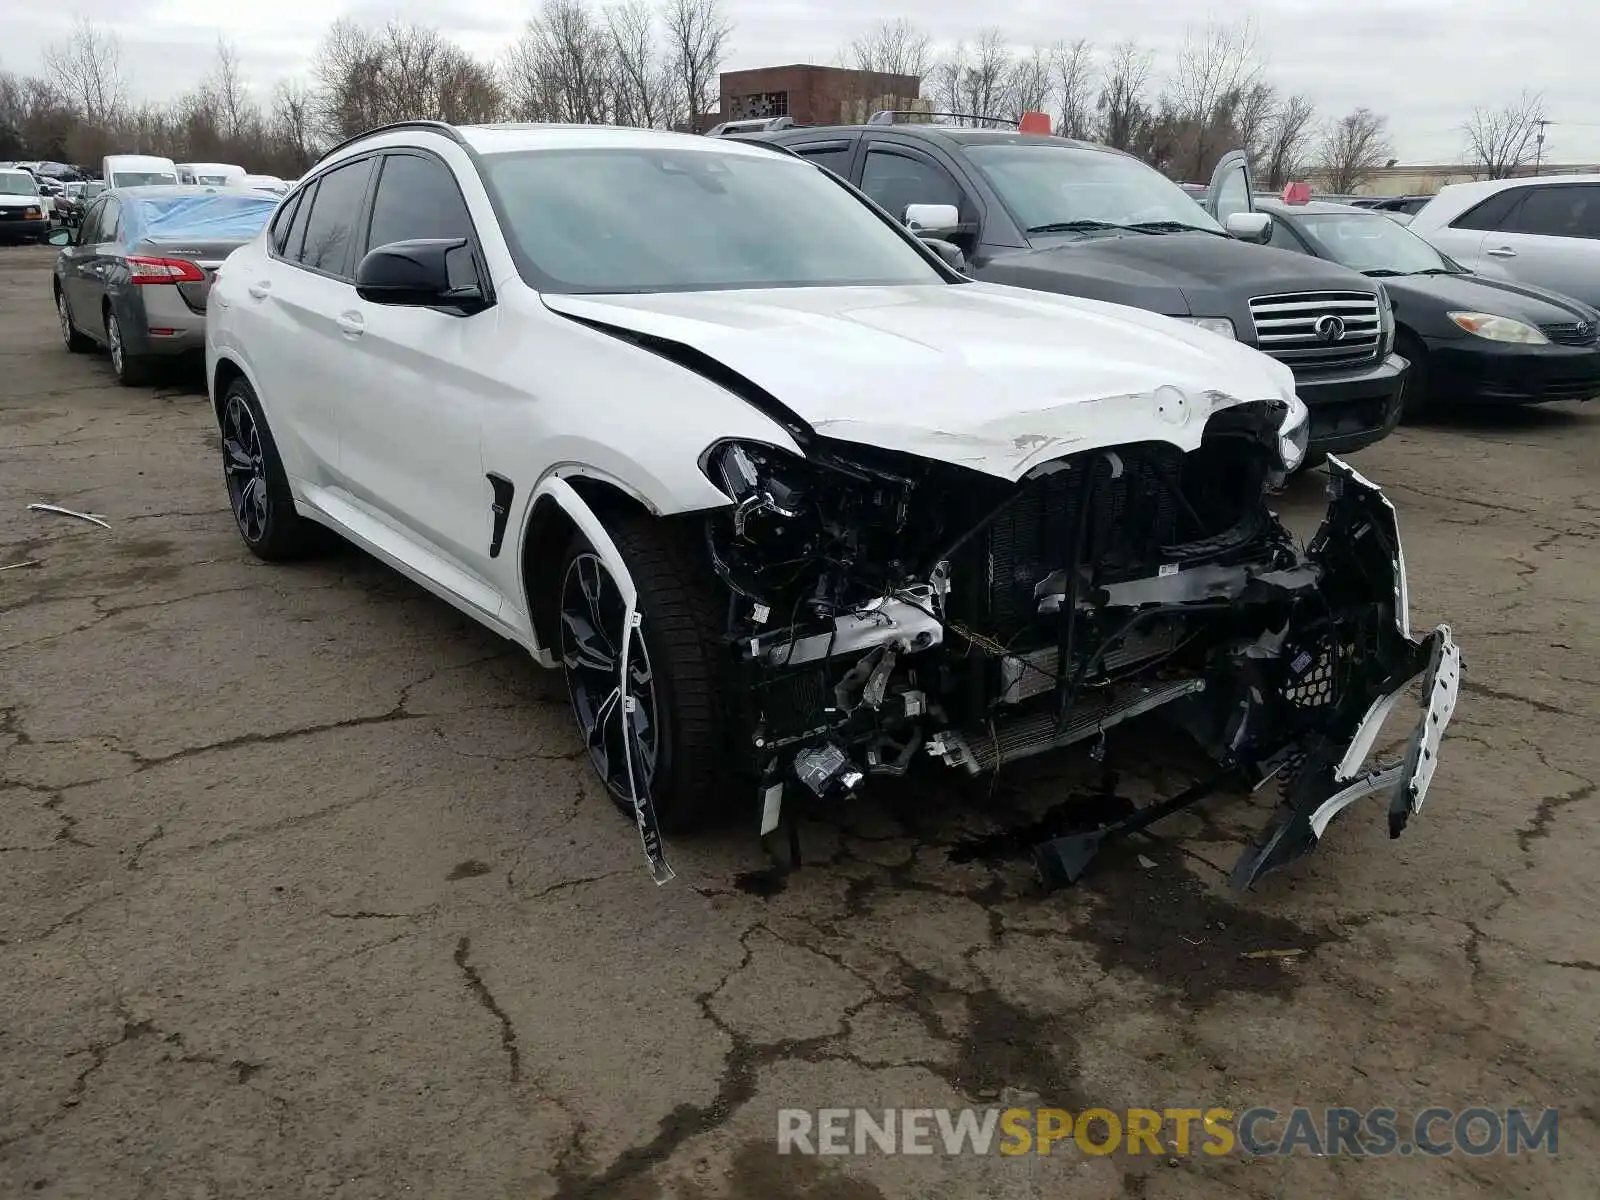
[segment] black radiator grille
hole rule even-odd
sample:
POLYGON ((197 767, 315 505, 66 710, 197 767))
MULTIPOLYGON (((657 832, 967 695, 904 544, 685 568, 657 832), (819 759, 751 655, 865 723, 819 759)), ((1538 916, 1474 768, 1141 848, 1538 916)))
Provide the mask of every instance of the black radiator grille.
MULTIPOLYGON (((1118 448, 1114 455, 1096 454, 1089 483, 1088 560, 1094 562, 1102 584, 1152 573, 1160 561, 1160 548, 1176 541, 1177 506, 1171 491, 1182 470, 1183 454, 1176 447, 1157 445, 1118 448)), ((1038 607, 1034 587, 1054 571, 1065 567, 1074 559, 1084 492, 1082 469, 1055 472, 1020 485, 1021 493, 991 526, 987 540, 988 616, 996 629, 1015 629, 1030 622, 1038 607)))

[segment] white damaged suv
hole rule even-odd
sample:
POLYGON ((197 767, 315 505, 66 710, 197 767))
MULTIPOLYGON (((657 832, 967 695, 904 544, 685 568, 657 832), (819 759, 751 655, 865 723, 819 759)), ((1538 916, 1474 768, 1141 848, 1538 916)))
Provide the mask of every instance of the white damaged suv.
MULTIPOLYGON (((1289 368, 1254 350, 1140 310, 969 281, 952 246, 922 242, 835 176, 771 146, 609 127, 403 125, 376 129, 334 148, 288 195, 264 234, 225 261, 207 307, 207 363, 229 495, 243 541, 266 560, 303 554, 326 525, 565 674, 577 723, 608 792, 637 822, 654 878, 670 879, 660 834, 730 810, 768 834, 801 804, 845 804, 875 776, 950 767, 975 773, 1075 743, 1091 747, 1129 718, 1173 721, 1214 756, 1222 778, 1279 782, 1282 809, 1236 870, 1239 887, 1311 850, 1335 813, 1363 795, 1383 794, 1393 836, 1422 805, 1455 697, 1460 662, 1447 626, 1413 638, 1395 512, 1377 488, 1334 458, 1323 530, 1304 548, 1278 523, 1265 498, 1304 455, 1307 426, 1289 368), (1392 762, 1367 763, 1383 720, 1419 678, 1422 707, 1406 750, 1392 762)), ((1047 883, 1075 880, 1100 846, 1202 795, 1200 786, 1123 823, 1041 843, 1034 856, 1047 883)))

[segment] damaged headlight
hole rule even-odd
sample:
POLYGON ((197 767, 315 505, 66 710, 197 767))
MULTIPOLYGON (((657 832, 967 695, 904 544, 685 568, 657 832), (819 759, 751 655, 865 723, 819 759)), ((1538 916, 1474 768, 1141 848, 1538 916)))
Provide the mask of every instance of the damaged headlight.
POLYGON ((1288 403, 1288 409, 1278 430, 1278 447, 1284 470, 1290 472, 1296 470, 1304 460, 1308 447, 1310 427, 1308 406, 1296 396, 1292 396, 1288 403))
POLYGON ((1536 327, 1511 318, 1490 314, 1475 312, 1452 311, 1447 314, 1452 322, 1468 333, 1496 342, 1530 345, 1548 345, 1548 338, 1536 327))
POLYGON ((784 521, 796 519, 806 504, 807 490, 802 482, 786 479, 782 470, 774 467, 775 460, 783 459, 801 468, 805 465, 779 449, 756 443, 724 442, 709 450, 702 465, 709 478, 736 503, 733 518, 734 531, 740 538, 751 539, 765 522, 776 522, 779 529, 784 521))
POLYGON ((1200 328, 1231 340, 1237 340, 1236 330, 1231 320, 1225 317, 1195 317, 1191 316, 1174 318, 1193 327, 1200 328))

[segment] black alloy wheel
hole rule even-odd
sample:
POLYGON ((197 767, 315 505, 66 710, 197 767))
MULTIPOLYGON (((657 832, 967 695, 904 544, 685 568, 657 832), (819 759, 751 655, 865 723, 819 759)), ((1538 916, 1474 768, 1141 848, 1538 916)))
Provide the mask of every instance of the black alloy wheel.
POLYGON ((272 521, 272 499, 259 427, 243 395, 236 391, 228 396, 224 410, 223 433, 224 466, 230 502, 241 536, 253 548, 263 543, 269 535, 272 521))
POLYGON ((641 625, 625 632, 626 605, 621 592, 600 558, 590 549, 571 555, 562 581, 560 604, 560 652, 573 709, 592 764, 616 804, 631 814, 635 787, 643 794, 653 787, 662 746, 655 678, 641 625), (621 687, 621 647, 629 636, 627 689, 621 687), (628 775, 631 755, 632 783, 628 775))

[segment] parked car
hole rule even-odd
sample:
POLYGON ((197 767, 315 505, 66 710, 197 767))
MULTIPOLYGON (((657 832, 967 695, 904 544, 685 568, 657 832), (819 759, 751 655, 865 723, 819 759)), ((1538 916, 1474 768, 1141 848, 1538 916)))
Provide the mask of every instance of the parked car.
POLYGON ((1382 286, 1336 265, 1310 262, 1247 243, 1268 240, 1270 218, 1254 210, 1248 158, 1238 151, 1223 157, 1199 207, 1179 187, 1134 157, 1099 145, 1007 130, 928 123, 915 113, 907 123, 872 122, 862 126, 804 127, 745 136, 777 144, 839 173, 892 214, 955 244, 965 272, 975 279, 1115 302, 1161 313, 1263 350, 1293 367, 1298 394, 1312 409, 1312 456, 1358 449, 1386 436, 1398 418, 1406 362, 1392 354, 1392 323, 1382 286), (1319 321, 1340 314, 1346 334, 1335 342, 1319 337, 1319 321))
POLYGON ((102 179, 108 187, 113 188, 158 185, 178 185, 177 165, 170 159, 156 156, 124 154, 106 156, 102 161, 102 179))
POLYGON ((110 189, 90 203, 78 230, 59 230, 50 239, 61 247, 53 275, 53 295, 64 343, 74 352, 89 352, 101 343, 108 349, 118 381, 126 385, 143 382, 154 360, 203 349, 207 298, 218 266, 233 250, 259 233, 277 204, 269 198, 243 192, 176 185, 110 189))
POLYGON ((50 213, 45 200, 40 193, 38 181, 29 171, 19 168, 0 168, 0 241, 12 243, 28 241, 43 241, 49 233, 51 224, 50 213))
POLYGON ((214 163, 177 163, 175 166, 180 183, 199 185, 224 186, 243 186, 247 173, 243 167, 232 164, 214 163))
POLYGON ((289 189, 290 185, 277 176, 255 174, 257 175, 245 175, 236 185, 272 193, 278 196, 285 195, 289 189))
MULTIPOLYGON (((1307 415, 1286 365, 1198 327, 1118 305, 974 282, 834 175, 788 154, 734 140, 582 125, 454 127, 421 121, 372 130, 332 149, 220 273, 207 314, 207 367, 230 503, 245 546, 265 560, 306 553, 316 524, 334 529, 564 674, 589 759, 612 797, 637 824, 656 880, 670 879, 659 830, 704 818, 747 788, 749 822, 774 829, 801 788, 820 803, 933 758, 974 772, 1087 739, 1152 709, 1187 717, 1200 738, 1256 782, 1281 767, 1289 790, 1272 832, 1240 861, 1238 884, 1310 851, 1332 813, 1381 789, 1394 833, 1421 807, 1459 670, 1448 628, 1412 638, 1394 512, 1377 488, 1338 462, 1325 533, 1303 551, 1271 514, 1264 496, 1305 454, 1307 415), (1429 708, 1398 765, 1361 775, 1389 694, 1424 675, 1429 708)), ((1050 842, 1038 850, 1047 877, 1071 879, 1092 850, 1050 842)))
POLYGON ((1379 211, 1313 202, 1302 206, 1264 200, 1259 206, 1274 216, 1273 245, 1331 260, 1384 281, 1392 300, 1397 328, 1396 349, 1412 363, 1404 406, 1412 416, 1433 403, 1531 403, 1600 397, 1600 311, 1558 293, 1472 273, 1379 211))
POLYGON ((1600 174, 1505 179, 1448 185, 1414 215, 1408 228, 1463 265, 1480 273, 1553 290, 1600 308, 1600 174))
POLYGON ((1421 194, 1368 198, 1367 203, 1361 206, 1385 213, 1413 215, 1433 199, 1432 195, 1422 195, 1421 194))

